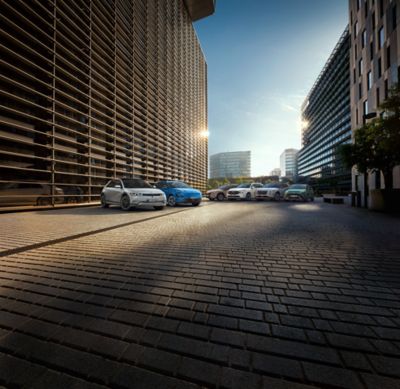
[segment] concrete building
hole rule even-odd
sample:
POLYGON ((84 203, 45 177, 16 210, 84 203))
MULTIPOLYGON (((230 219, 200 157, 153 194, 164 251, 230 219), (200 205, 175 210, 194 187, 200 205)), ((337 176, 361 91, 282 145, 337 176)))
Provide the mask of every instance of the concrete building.
POLYGON ((29 185, 33 182, 43 184, 51 188, 49 199, 61 190, 65 195, 77 189, 85 200, 97 200, 103 185, 112 177, 135 176, 154 182, 159 179, 181 179, 202 190, 206 190, 208 156, 207 123, 207 66, 193 26, 191 22, 214 13, 214 0, 131 0, 21 1, 5 0, 0 3, 2 70, 1 74, 0 147, 0 184, 29 185))
MULTIPOLYGON (((350 64, 351 78, 351 126, 353 131, 365 123, 366 115, 373 116, 379 113, 378 106, 387 98, 390 87, 399 81, 400 63, 400 0, 377 0, 373 1, 359 0, 349 0, 351 43, 350 64)), ((369 205, 369 190, 384 187, 384 183, 380 174, 369 174, 366 178, 354 169, 352 180, 353 190, 361 192, 361 202, 364 207, 369 205)), ((400 167, 395 167, 394 172, 394 187, 400 188, 400 167)))
POLYGON ((296 174, 297 166, 296 168, 297 160, 297 156, 298 150, 296 149, 291 148, 289 149, 285 149, 281 155, 280 156, 280 163, 281 177, 294 178, 296 174))
POLYGON ((351 191, 351 169, 345 167, 337 152, 337 147, 342 144, 351 142, 350 86, 350 74, 349 70, 350 58, 350 41, 348 28, 346 28, 305 100, 302 106, 302 147, 298 154, 298 180, 310 182, 319 192, 338 192, 347 193, 351 191))
POLYGON ((236 152, 228 152, 215 154, 210 157, 210 178, 237 177, 251 177, 251 151, 238 151, 236 152))

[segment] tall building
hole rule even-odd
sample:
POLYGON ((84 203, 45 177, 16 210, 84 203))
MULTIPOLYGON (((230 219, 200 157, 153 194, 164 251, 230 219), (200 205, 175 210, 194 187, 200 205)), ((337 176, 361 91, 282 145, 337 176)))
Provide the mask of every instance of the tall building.
POLYGON ((350 58, 350 41, 348 28, 347 27, 334 49, 302 106, 302 147, 298 155, 298 178, 306 180, 313 184, 319 191, 326 192, 334 191, 348 193, 351 189, 351 170, 343 165, 342 161, 338 154, 337 149, 339 145, 351 142, 350 86, 350 74, 349 70, 350 58))
POLYGON ((97 200, 101 189, 111 177, 136 176, 153 182, 159 179, 181 179, 202 190, 206 189, 208 155, 208 142, 205 133, 207 126, 207 66, 192 22, 214 12, 214 0, 97 0, 53 1, 5 0, 0 2, 1 28, 1 50, 0 165, 0 184, 28 186, 33 182, 44 184, 51 188, 50 194, 69 193, 78 191, 85 200, 97 200))
POLYGON ((295 177, 297 168, 296 166, 297 164, 297 156, 298 150, 296 149, 291 148, 289 149, 285 149, 283 152, 280 156, 280 164, 281 176, 284 177, 291 178, 295 177))
POLYGON ((210 157, 210 178, 237 177, 251 177, 251 151, 238 151, 236 152, 228 152, 215 154, 210 157))
MULTIPOLYGON (((376 116, 379 112, 378 107, 388 96, 388 92, 391 86, 399 81, 400 65, 400 0, 377 0, 373 1, 359 0, 349 0, 351 43, 350 66, 351 74, 351 126, 353 131, 361 126, 370 117, 376 116)), ((361 192, 361 201, 363 206, 367 206, 369 202, 368 195, 370 189, 381 188, 384 184, 380 174, 369 174, 366 178, 353 169, 353 190, 361 192)), ((394 172, 394 186, 400 189, 400 167, 395 167, 394 172)))

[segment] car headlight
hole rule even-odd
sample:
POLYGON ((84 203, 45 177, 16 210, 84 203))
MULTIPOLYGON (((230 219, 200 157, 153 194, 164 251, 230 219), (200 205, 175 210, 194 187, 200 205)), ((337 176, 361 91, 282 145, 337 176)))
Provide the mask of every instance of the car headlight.
POLYGON ((131 197, 135 197, 140 196, 140 193, 133 192, 131 193, 130 194, 131 197))

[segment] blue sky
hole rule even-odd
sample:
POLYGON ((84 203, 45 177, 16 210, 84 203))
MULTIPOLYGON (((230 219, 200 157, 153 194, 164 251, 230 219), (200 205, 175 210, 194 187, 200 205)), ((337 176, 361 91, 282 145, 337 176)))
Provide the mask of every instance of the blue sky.
POLYGON ((270 170, 279 166, 279 156, 285 148, 301 148, 300 127, 300 107, 345 28, 348 22, 348 0, 217 0, 216 14, 194 23, 208 66, 209 130, 209 155, 219 152, 245 150, 252 150, 252 172, 253 176, 269 174, 270 170))

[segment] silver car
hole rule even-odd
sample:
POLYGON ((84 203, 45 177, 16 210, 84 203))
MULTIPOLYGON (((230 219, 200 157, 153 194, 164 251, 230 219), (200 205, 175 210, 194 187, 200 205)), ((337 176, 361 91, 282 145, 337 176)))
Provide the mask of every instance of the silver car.
POLYGON ((159 210, 163 209, 166 204, 166 198, 164 192, 155 188, 146 181, 136 178, 125 178, 121 179, 110 180, 103 189, 101 193, 101 206, 106 209, 110 205, 119 205, 124 210, 128 210, 135 207, 146 206, 152 206, 154 209, 159 210))
POLYGON ((216 189, 207 190, 206 195, 211 201, 215 200, 222 201, 227 197, 227 194, 228 190, 234 188, 238 186, 238 184, 225 184, 227 185, 223 185, 216 189))

